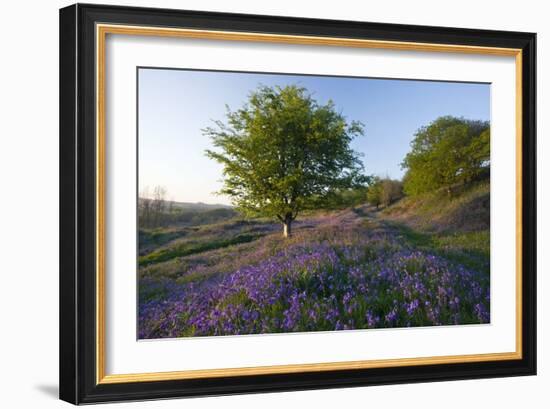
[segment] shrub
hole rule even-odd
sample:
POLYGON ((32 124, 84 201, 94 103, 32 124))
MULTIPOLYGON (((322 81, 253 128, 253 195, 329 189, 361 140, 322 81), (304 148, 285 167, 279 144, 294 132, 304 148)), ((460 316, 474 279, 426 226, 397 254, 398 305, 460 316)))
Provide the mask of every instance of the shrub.
POLYGON ((403 189, 402 184, 399 180, 386 179, 381 180, 381 202, 384 206, 388 206, 393 203, 399 199, 403 196, 403 189))
POLYGON ((398 200, 403 196, 403 189, 402 182, 388 178, 381 179, 376 177, 373 182, 369 187, 367 194, 367 200, 369 203, 377 208, 381 205, 388 206, 398 200))

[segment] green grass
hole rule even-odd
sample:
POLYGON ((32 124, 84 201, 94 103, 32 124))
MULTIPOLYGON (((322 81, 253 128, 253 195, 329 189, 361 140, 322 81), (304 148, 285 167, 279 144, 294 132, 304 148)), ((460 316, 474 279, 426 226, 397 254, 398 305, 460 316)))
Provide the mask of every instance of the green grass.
POLYGON ((181 285, 186 284, 191 282, 198 283, 205 280, 211 276, 202 272, 191 272, 181 276, 176 279, 176 282, 181 285))
POLYGON ((385 221, 386 224, 397 231, 411 247, 421 250, 435 253, 447 259, 452 262, 463 265, 468 268, 489 274, 490 264, 490 234, 489 230, 470 232, 440 233, 425 233, 414 229, 403 224, 390 221, 385 221))
POLYGON ((408 196, 380 212, 380 217, 404 222, 408 225, 422 231, 434 231, 439 233, 451 231, 455 232, 480 231, 488 229, 489 219, 490 187, 488 181, 482 181, 468 186, 464 186, 462 191, 450 196, 443 191, 432 192, 416 196, 408 196))
POLYGON ((140 247, 145 246, 152 246, 157 247, 167 243, 178 238, 183 237, 193 230, 189 228, 179 229, 161 228, 157 228, 152 230, 146 229, 139 229, 139 237, 140 247))
POLYGON ((156 263, 167 261, 178 257, 182 257, 207 251, 227 247, 233 245, 250 242, 255 240, 262 235, 241 234, 234 237, 203 242, 188 242, 176 245, 172 247, 160 249, 152 252, 144 256, 139 257, 139 265, 144 266, 156 263))
POLYGON ((490 266, 490 248, 489 213, 490 187, 488 181, 484 180, 471 185, 462 187, 461 191, 451 197, 442 191, 407 197, 380 212, 379 219, 400 234, 410 247, 432 252, 445 258, 454 263, 463 265, 468 268, 489 274, 490 266))

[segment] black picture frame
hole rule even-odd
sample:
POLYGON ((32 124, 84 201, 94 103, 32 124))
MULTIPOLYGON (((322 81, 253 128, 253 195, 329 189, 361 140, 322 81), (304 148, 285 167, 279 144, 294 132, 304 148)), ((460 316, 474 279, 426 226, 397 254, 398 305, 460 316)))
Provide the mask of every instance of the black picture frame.
POLYGON ((536 90, 536 34, 529 33, 357 22, 190 11, 78 4, 60 9, 60 364, 60 399, 76 404, 100 402, 298 390, 527 375, 536 375, 536 90), (96 57, 96 23, 167 27, 309 36, 509 48, 522 49, 522 182, 523 187, 522 200, 522 358, 514 360, 425 365, 226 377, 103 384, 97 384, 96 327, 96 168, 96 75, 94 62, 96 57))

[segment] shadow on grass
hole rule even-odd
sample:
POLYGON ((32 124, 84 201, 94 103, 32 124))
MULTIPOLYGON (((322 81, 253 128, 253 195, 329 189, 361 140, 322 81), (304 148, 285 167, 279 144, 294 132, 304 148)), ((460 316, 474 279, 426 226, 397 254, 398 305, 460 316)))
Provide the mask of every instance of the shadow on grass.
POLYGON ((473 232, 467 233, 446 233, 433 234, 421 232, 403 224, 391 221, 384 221, 383 223, 402 237, 410 247, 424 251, 435 253, 437 255, 445 258, 453 263, 462 265, 467 268, 488 274, 490 274, 489 237, 488 231, 473 232))
POLYGON ((145 256, 139 257, 139 265, 144 266, 169 260, 176 258, 201 253, 207 251, 219 249, 233 245, 251 242, 263 236, 264 235, 258 235, 243 234, 227 239, 216 240, 207 242, 191 243, 186 243, 170 248, 153 251, 145 256))

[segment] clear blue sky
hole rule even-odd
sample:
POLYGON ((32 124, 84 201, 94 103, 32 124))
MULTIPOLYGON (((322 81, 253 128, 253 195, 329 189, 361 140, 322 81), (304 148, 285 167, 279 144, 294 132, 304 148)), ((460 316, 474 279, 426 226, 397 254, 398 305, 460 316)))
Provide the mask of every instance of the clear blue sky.
POLYGON ((339 111, 349 120, 359 120, 365 124, 365 135, 353 141, 353 149, 362 153, 366 173, 401 178, 403 173, 399 165, 408 150, 415 131, 442 115, 461 116, 470 119, 490 120, 490 84, 484 84, 314 76, 235 73, 204 71, 153 69, 139 69, 139 189, 161 185, 167 189, 169 199, 187 202, 230 203, 229 198, 214 194, 221 187, 222 167, 204 155, 204 151, 212 146, 210 139, 202 134, 201 130, 212 124, 212 120, 225 119, 225 104, 235 111, 244 104, 250 91, 261 84, 270 86, 296 84, 306 87, 321 104, 332 99, 339 111))

